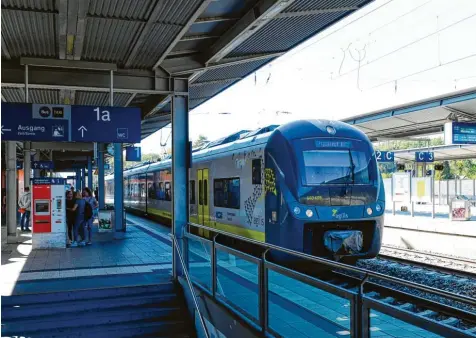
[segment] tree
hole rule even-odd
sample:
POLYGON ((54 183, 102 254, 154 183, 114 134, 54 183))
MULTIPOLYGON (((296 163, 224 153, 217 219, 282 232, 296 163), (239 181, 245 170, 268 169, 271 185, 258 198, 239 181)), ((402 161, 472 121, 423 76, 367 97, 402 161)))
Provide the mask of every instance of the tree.
POLYGON ((200 134, 197 139, 193 142, 193 148, 197 148, 200 147, 206 143, 209 142, 207 137, 201 134, 200 134))
POLYGON ((451 169, 450 166, 449 161, 444 161, 443 164, 443 169, 441 173, 441 179, 444 180, 453 179, 454 177, 455 176, 451 173, 451 169))

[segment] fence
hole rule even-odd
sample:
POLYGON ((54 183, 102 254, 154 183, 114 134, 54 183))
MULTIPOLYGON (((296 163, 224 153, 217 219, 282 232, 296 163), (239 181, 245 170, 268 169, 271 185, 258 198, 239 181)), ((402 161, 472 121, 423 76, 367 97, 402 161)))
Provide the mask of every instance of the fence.
POLYGON ((411 210, 412 217, 416 208, 424 212, 431 212, 433 216, 437 213, 451 214, 449 208, 452 200, 457 199, 462 199, 469 200, 476 207, 476 180, 466 179, 457 179, 436 181, 433 177, 410 177, 410 173, 395 173, 392 178, 383 179, 384 183, 386 199, 386 209, 395 211, 396 205, 409 206, 411 210))

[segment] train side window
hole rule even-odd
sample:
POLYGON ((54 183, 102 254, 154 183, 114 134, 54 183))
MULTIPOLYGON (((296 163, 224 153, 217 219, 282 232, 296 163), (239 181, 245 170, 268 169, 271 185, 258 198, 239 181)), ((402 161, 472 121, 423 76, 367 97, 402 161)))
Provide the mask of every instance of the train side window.
POLYGON ((163 182, 159 182, 159 194, 158 198, 159 200, 163 200, 165 199, 165 195, 164 184, 163 182))
POLYGON ((196 204, 195 191, 195 180, 190 180, 190 204, 196 204))
POLYGON ((252 184, 261 184, 261 159, 253 159, 252 162, 252 184))
POLYGON ((206 178, 204 181, 204 197, 203 201, 204 201, 203 205, 208 205, 208 181, 206 178))
POLYGON ((167 201, 171 201, 171 186, 170 182, 165 182, 165 200, 167 201))
POLYGON ((240 178, 229 178, 227 179, 220 179, 214 180, 214 206, 235 209, 240 209, 240 178))
POLYGON ((146 194, 145 183, 141 183, 140 189, 141 187, 141 197, 146 197, 146 194))

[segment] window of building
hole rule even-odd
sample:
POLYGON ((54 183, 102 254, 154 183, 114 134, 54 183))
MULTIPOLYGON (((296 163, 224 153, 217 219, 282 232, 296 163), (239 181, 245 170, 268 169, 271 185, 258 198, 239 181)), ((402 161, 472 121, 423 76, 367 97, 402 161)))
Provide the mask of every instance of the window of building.
POLYGON ((227 208, 238 209, 240 208, 240 178, 226 178, 224 179, 218 179, 214 180, 214 206, 227 208))

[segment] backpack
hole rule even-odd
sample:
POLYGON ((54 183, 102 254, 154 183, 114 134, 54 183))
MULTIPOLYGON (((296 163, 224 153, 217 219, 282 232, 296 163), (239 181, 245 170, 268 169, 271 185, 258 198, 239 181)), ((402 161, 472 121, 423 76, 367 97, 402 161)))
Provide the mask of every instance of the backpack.
POLYGON ((85 221, 87 221, 91 219, 93 215, 92 205, 91 207, 90 203, 86 202, 84 213, 84 217, 85 221))

